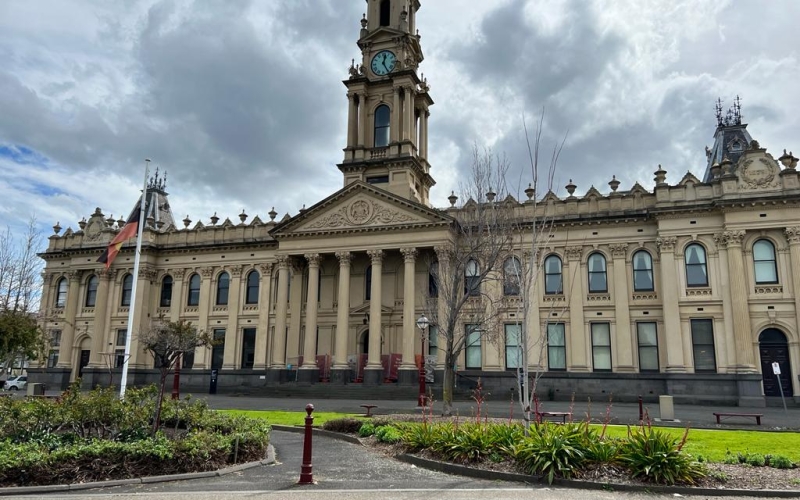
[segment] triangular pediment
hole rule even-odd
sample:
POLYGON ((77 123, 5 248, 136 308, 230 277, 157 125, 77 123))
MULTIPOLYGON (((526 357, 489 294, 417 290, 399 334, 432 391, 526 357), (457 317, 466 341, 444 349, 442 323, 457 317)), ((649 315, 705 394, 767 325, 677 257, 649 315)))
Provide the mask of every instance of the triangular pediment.
POLYGON ((411 227, 426 227, 452 224, 452 218, 436 210, 398 196, 358 180, 294 217, 281 222, 271 233, 276 238, 283 237, 358 231, 385 231, 389 229, 405 229, 411 227))
POLYGON ((687 172, 679 183, 680 186, 686 186, 687 184, 691 184, 696 185, 701 183, 701 181, 694 175, 689 171, 687 171, 687 172))
MULTIPOLYGON (((350 312, 349 314, 353 316, 366 315, 370 313, 371 307, 369 300, 363 304, 350 308, 350 312)), ((385 305, 381 305, 381 309, 382 315, 386 315, 390 314, 394 311, 385 305)))

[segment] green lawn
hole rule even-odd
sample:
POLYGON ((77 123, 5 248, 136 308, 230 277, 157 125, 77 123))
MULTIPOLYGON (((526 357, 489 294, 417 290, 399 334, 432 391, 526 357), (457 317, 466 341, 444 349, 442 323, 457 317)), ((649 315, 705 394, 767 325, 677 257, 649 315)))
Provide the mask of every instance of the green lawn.
MULTIPOLYGON (((752 453, 778 455, 786 456, 795 462, 800 462, 800 433, 792 432, 769 432, 757 431, 690 429, 689 434, 684 450, 694 455, 700 455, 713 462, 721 462, 729 450, 732 454, 741 453, 752 453)), ((626 426, 608 426, 606 434, 613 437, 626 437, 627 430, 626 426)), ((685 429, 660 427, 659 429, 675 436, 680 439, 683 435, 685 429)))
MULTIPOLYGON (((786 456, 795 462, 800 462, 800 432, 767 432, 757 431, 691 429, 684 450, 694 455, 701 455, 711 462, 722 462, 729 450, 732 454, 740 453, 754 453, 786 456)), ((306 412, 231 410, 220 410, 224 413, 264 419, 272 424, 285 425, 303 425, 306 412)), ((332 419, 361 416, 359 414, 351 414, 331 412, 314 412, 314 425, 319 426, 332 419)), ((627 432, 626 426, 608 426, 606 434, 613 437, 624 437, 627 432)), ((684 428, 661 427, 660 429, 679 438, 683 436, 684 428)))

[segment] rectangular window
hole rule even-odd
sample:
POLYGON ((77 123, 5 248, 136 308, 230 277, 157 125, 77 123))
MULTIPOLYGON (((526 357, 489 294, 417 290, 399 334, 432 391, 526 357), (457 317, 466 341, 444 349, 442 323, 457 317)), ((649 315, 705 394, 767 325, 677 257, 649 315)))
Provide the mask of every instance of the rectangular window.
POLYGON ((116 349, 115 352, 115 361, 114 366, 117 368, 123 367, 125 359, 125 350, 123 349, 116 349))
POLYGON ((715 354, 713 330, 713 320, 709 319, 692 319, 691 324, 693 351, 695 372, 716 372, 715 354))
POLYGON ((547 323, 548 355, 548 369, 552 371, 562 371, 566 370, 566 354, 565 327, 565 323, 547 323))
POLYGON ((225 343, 225 329, 213 329, 213 337, 215 344, 212 348, 211 369, 221 369, 223 364, 223 359, 225 343))
POLYGON ((466 354, 465 367, 467 369, 481 369, 482 365, 481 344, 481 334, 480 325, 474 324, 465 325, 466 339, 465 356, 466 354))
POLYGON ((48 356, 47 367, 49 368, 53 368, 57 365, 59 357, 59 351, 56 349, 51 349, 49 352, 48 356))
POLYGON ((639 357, 639 368, 641 372, 659 372, 659 367, 658 353, 657 332, 656 323, 652 322, 637 322, 637 330, 639 357))
POLYGON ((522 366, 521 332, 521 324, 504 324, 505 336, 505 347, 506 369, 516 369, 522 366))
POLYGON ((379 176, 374 176, 368 177, 366 178, 366 182, 370 184, 380 184, 389 183, 389 176, 387 175, 383 175, 379 176))
POLYGON ((116 346, 125 346, 126 342, 127 329, 119 329, 117 330, 116 341, 116 346))
POLYGON ((193 350, 182 353, 181 358, 181 369, 192 369, 194 363, 195 351, 193 350))
POLYGON ((594 371, 611 371, 612 366, 611 359, 611 351, 610 328, 609 323, 592 323, 591 328, 593 363, 593 367, 594 371))
POLYGON ((50 347, 60 347, 61 339, 61 330, 51 330, 50 333, 50 347))
POLYGON ((438 355, 438 327, 434 325, 430 325, 428 329, 428 356, 434 356, 434 357, 438 355))
POLYGON ((255 344, 256 336, 256 328, 243 328, 243 334, 241 364, 241 369, 252 369, 254 365, 255 344))

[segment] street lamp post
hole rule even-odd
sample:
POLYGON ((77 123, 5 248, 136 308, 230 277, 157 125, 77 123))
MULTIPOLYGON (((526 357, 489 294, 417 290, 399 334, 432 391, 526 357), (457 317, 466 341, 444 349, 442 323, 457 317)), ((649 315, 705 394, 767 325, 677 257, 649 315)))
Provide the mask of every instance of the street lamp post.
POLYGON ((419 372, 419 384, 418 407, 426 407, 426 383, 425 376, 426 378, 425 361, 425 339, 430 322, 427 317, 423 314, 418 319, 416 322, 417 327, 421 330, 421 360, 419 372))

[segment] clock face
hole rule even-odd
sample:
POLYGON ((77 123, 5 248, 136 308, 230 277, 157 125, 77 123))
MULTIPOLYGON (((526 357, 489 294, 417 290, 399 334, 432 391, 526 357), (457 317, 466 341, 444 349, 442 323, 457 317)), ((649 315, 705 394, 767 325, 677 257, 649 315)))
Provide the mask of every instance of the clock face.
POLYGON ((391 51, 383 50, 374 55, 371 62, 371 68, 374 74, 381 76, 388 74, 395 68, 396 62, 396 56, 391 51))

